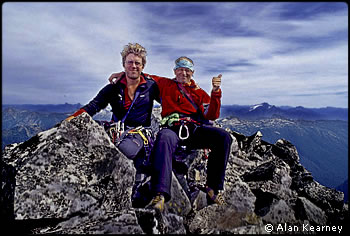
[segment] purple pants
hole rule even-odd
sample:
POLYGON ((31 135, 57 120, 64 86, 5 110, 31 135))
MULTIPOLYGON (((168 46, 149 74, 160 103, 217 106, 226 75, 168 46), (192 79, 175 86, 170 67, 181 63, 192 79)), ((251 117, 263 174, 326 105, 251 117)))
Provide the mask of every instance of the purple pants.
MULTIPOLYGON (((181 145, 185 144, 188 149, 200 149, 209 148, 211 151, 208 158, 207 171, 207 185, 216 192, 223 189, 226 167, 232 141, 230 134, 223 129, 211 126, 202 125, 197 127, 193 126, 189 126, 189 130, 190 134, 188 139, 181 141, 181 145)), ((170 200, 171 196, 172 166, 172 159, 180 140, 178 136, 179 126, 168 128, 164 128, 159 131, 153 148, 151 156, 153 164, 153 168, 151 180, 152 190, 155 194, 159 192, 163 194, 166 201, 170 200)))

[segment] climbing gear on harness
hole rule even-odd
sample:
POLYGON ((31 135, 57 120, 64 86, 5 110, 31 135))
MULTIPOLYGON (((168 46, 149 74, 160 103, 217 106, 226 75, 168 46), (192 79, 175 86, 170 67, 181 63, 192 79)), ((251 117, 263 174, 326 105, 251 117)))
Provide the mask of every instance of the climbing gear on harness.
POLYGON ((179 135, 178 135, 181 140, 184 140, 188 138, 189 136, 189 131, 187 125, 186 125, 183 123, 181 123, 181 125, 179 129, 179 135), (182 128, 185 127, 186 131, 186 134, 183 138, 182 133, 182 128))
POLYGON ((154 137, 151 128, 148 128, 140 126, 135 128, 130 128, 127 130, 124 129, 127 128, 124 123, 134 104, 140 93, 139 91, 136 91, 134 98, 128 110, 122 119, 118 121, 113 113, 113 117, 114 123, 105 122, 101 122, 104 126, 112 141, 115 145, 124 155, 130 159, 134 159, 144 146, 144 148, 146 153, 145 164, 149 162, 150 150, 153 145, 153 141, 154 137))
POLYGON ((161 125, 161 127, 171 127, 179 125, 179 131, 178 135, 181 141, 182 140, 186 140, 189 136, 190 134, 188 126, 190 124, 194 125, 196 130, 196 127, 201 125, 200 122, 199 122, 195 120, 190 117, 180 117, 185 115, 181 114, 181 115, 178 113, 173 113, 163 118, 160 123, 161 125), (185 134, 183 134, 183 133, 183 128, 185 132, 185 134))
POLYGON ((113 143, 115 144, 116 143, 120 140, 122 135, 124 132, 124 123, 120 122, 122 121, 119 121, 111 123, 108 124, 104 123, 105 129, 108 133, 111 138, 113 143), (106 127, 107 125, 107 129, 106 127))
POLYGON ((144 144, 144 145, 148 145, 148 140, 142 132, 142 131, 140 130, 144 128, 141 126, 138 127, 133 129, 129 131, 128 132, 132 134, 138 134, 142 137, 144 144))
POLYGON ((193 125, 194 127, 194 131, 193 129, 192 134, 199 125, 200 127, 200 123, 196 121, 189 117, 182 117, 184 118, 179 118, 179 121, 173 123, 173 125, 180 125, 179 130, 178 137, 179 135, 180 140, 185 140, 189 137, 190 133, 189 130, 188 125, 193 125), (185 133, 183 136, 182 131, 184 129, 185 129, 185 133))
POLYGON ((180 114, 178 113, 173 113, 163 118, 160 122, 160 126, 166 126, 171 127, 173 124, 173 122, 178 122, 180 119, 180 114))
MULTIPOLYGON (((122 119, 111 124, 108 130, 108 132, 112 139, 112 141, 124 155, 131 159, 135 158, 141 149, 148 146, 148 139, 143 134, 141 130, 142 126, 132 129, 127 132, 125 131, 125 127, 124 123, 134 104, 140 93, 140 92, 136 90, 134 98, 128 110, 122 119)), ((117 120, 114 114, 112 119, 117 120)))
POLYGON ((118 120, 113 112, 113 117, 114 123, 108 123, 106 128, 106 123, 103 124, 108 132, 108 133, 112 139, 112 141, 114 144, 119 142, 121 140, 122 134, 123 134, 125 130, 124 123, 128 115, 140 93, 141 92, 137 91, 136 90, 134 98, 127 112, 121 120, 117 121, 118 120))

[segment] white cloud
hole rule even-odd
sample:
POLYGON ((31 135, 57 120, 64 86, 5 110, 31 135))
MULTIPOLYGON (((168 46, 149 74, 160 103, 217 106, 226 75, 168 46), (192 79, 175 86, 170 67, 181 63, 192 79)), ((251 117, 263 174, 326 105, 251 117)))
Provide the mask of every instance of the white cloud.
POLYGON ((347 31, 348 27, 348 16, 344 14, 345 15, 340 15, 326 14, 328 15, 323 15, 314 19, 308 20, 289 20, 284 23, 291 29, 288 34, 289 36, 306 37, 316 37, 329 36, 333 34, 333 33, 337 33, 343 31, 347 31))
MULTIPOLYGON (((211 78, 222 71, 224 91, 223 104, 240 103, 251 104, 260 103, 264 99, 272 104, 291 101, 282 105, 303 101, 304 97, 293 97, 293 95, 318 93, 327 94, 344 91, 347 86, 348 70, 348 42, 347 36, 348 21, 347 11, 327 12, 290 19, 282 15, 289 10, 290 3, 128 3, 104 3, 4 3, 3 11, 3 95, 17 95, 24 100, 31 96, 21 91, 14 91, 19 84, 35 95, 43 89, 51 89, 51 96, 48 96, 48 103, 59 103, 63 93, 72 101, 86 103, 106 84, 110 73, 122 70, 120 52, 128 42, 138 42, 148 50, 148 62, 144 72, 172 77, 174 61, 178 56, 186 55, 194 59, 196 71, 195 80, 209 93, 211 86, 211 78), (53 83, 51 88, 44 83, 53 83), (158 8, 163 12, 153 12, 158 8)), ((344 97, 339 97, 339 102, 333 99, 324 99, 325 103, 332 101, 332 106, 346 106, 344 97)), ((309 96, 307 104, 319 104, 317 97, 309 96)), ((317 6, 310 3, 310 14, 314 13, 317 6)))

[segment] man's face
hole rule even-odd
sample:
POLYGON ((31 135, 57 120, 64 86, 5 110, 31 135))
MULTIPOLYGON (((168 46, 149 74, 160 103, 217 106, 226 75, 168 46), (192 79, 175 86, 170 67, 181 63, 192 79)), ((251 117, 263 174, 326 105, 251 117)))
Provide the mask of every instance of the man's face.
POLYGON ((141 57, 134 54, 128 54, 126 58, 124 67, 125 69, 126 76, 131 79, 138 79, 143 69, 142 59, 141 57))
POLYGON ((181 67, 174 70, 174 71, 176 78, 177 81, 181 83, 189 83, 193 75, 193 73, 190 69, 181 67))

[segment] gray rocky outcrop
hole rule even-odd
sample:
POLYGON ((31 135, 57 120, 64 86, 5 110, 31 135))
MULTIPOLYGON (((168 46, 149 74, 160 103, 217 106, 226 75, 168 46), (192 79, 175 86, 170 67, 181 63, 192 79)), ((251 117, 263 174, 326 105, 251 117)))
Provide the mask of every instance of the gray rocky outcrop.
MULTIPOLYGON (((43 219, 51 219, 49 223, 56 222, 60 223, 54 227, 39 227, 32 229, 37 233, 130 233, 159 232, 157 228, 158 221, 151 210, 140 211, 131 207, 131 200, 132 188, 134 184, 136 171, 132 161, 125 157, 114 145, 102 127, 89 116, 84 114, 68 122, 63 121, 51 129, 41 132, 24 143, 10 145, 5 149, 2 157, 6 168, 2 168, 3 173, 2 177, 6 178, 5 174, 14 178, 6 180, 2 178, 3 186, 2 192, 8 197, 2 201, 2 205, 8 208, 3 210, 2 217, 8 219, 12 217, 16 220, 21 222, 30 220, 38 223, 43 219), (141 226, 138 219, 145 215, 153 217, 154 225, 147 223, 141 226)), ((168 230, 182 231, 170 225, 175 225, 182 220, 182 216, 190 211, 190 203, 176 179, 172 183, 174 196, 178 196, 170 201, 169 213, 168 230), (180 217, 174 216, 172 212, 178 213, 180 217)))
POLYGON ((14 207, 15 219, 65 218, 77 214, 85 214, 96 208, 102 211, 116 211, 130 208, 131 204, 130 198, 135 172, 132 162, 119 153, 102 128, 88 116, 83 116, 68 122, 64 121, 59 125, 47 131, 40 133, 29 140, 15 147, 11 147, 12 151, 4 153, 3 158, 17 169, 14 207))
MULTIPOLYGON (((313 179, 312 175, 300 164, 297 150, 289 141, 282 139, 273 144, 263 141, 263 135, 260 131, 250 137, 228 130, 234 138, 226 172, 224 189, 222 193, 227 204, 223 206, 213 205, 207 206, 204 193, 195 188, 187 188, 177 174, 173 172, 172 193, 173 198, 166 205, 165 215, 159 216, 152 210, 132 207, 130 198, 136 171, 132 161, 125 157, 113 144, 103 129, 89 115, 82 115, 68 122, 64 120, 51 129, 41 132, 24 143, 8 145, 2 153, 1 172, 2 189, 0 201, 2 218, 14 232, 34 233, 95 234, 111 233, 116 234, 139 234, 148 233, 155 234, 168 233, 173 234, 196 233, 246 233, 250 234, 285 233, 276 229, 282 224, 298 227, 299 231, 293 233, 311 233, 301 230, 303 226, 341 226, 342 234, 348 229, 345 223, 348 219, 348 205, 343 202, 344 194, 321 185, 313 179), (269 223, 275 228, 270 232, 265 228, 269 223), (26 226, 19 231, 20 226, 26 226), (189 191, 189 196, 184 192, 189 191)), ((194 153, 194 159, 189 168, 188 175, 184 177, 189 185, 196 183, 205 184, 207 159, 203 157, 203 149, 194 153)))

